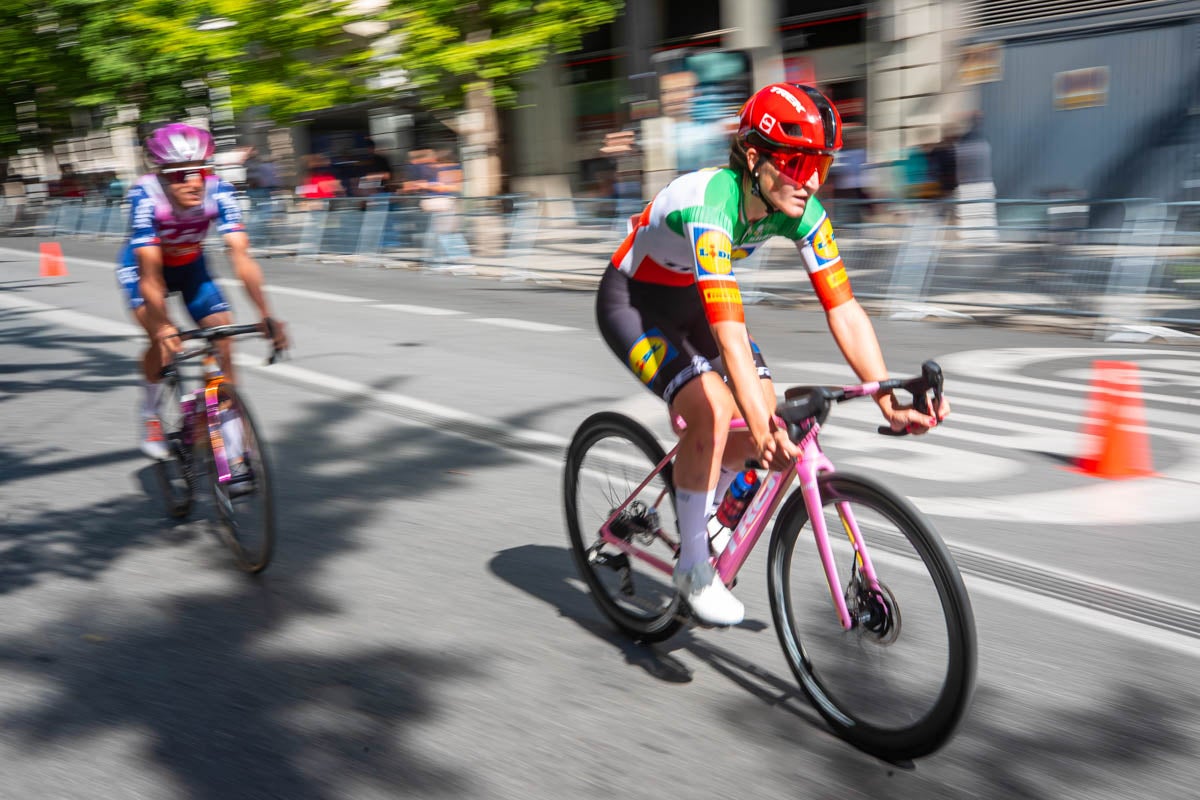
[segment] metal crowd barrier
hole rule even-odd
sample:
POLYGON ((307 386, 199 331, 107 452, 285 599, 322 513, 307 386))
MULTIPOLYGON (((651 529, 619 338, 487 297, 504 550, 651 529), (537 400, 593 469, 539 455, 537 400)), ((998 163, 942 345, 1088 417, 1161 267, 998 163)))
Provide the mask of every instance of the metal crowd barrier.
MULTIPOLYGON (((1070 318, 1108 339, 1180 338, 1200 329, 1200 203, 1167 203, 1141 198, 1096 201, 1062 200, 996 200, 984 198, 945 201, 831 199, 826 202, 857 297, 874 302, 896 318, 987 316, 1027 319, 1070 318)), ((492 267, 512 276, 596 277, 624 236, 629 216, 642 209, 641 201, 588 198, 386 196, 310 200, 277 195, 242 198, 248 232, 256 255, 410 263, 433 269, 492 267)), ((52 201, 2 209, 0 225, 11 233, 121 239, 127 230, 129 206, 100 200, 52 201)), ((791 300, 811 297, 807 276, 791 243, 775 240, 736 267, 747 303, 785 295, 791 300)))

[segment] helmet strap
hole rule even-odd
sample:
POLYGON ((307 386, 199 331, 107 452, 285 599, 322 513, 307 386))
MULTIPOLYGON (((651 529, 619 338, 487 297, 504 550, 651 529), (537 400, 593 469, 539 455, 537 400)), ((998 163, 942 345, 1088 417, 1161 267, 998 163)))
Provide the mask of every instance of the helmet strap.
POLYGON ((750 175, 751 180, 750 185, 750 191, 752 195, 760 200, 765 206, 769 214, 774 213, 777 209, 762 192, 759 181, 759 169, 757 165, 750 175))

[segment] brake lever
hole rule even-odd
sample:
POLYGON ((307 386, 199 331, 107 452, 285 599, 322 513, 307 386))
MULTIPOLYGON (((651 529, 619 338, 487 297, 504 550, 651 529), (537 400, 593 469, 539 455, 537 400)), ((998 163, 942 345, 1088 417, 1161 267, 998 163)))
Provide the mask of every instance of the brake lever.
MULTIPOLYGON (((939 364, 931 359, 922 364, 922 375, 901 387, 913 395, 913 408, 926 415, 935 416, 940 424, 942 418, 931 412, 929 395, 932 395, 933 409, 940 409, 943 396, 944 376, 939 364)), ((902 436, 909 435, 907 428, 897 431, 892 429, 890 425, 882 425, 877 428, 878 434, 893 436, 902 436)))

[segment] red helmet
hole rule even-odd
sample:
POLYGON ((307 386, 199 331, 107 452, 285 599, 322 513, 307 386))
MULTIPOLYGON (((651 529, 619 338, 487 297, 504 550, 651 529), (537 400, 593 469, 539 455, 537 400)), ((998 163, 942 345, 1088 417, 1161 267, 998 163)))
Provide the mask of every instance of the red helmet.
POLYGON ((819 90, 800 84, 777 83, 765 87, 754 94, 741 109, 738 136, 745 144, 771 150, 803 150, 832 152, 842 148, 842 126, 840 116, 831 102, 819 90))

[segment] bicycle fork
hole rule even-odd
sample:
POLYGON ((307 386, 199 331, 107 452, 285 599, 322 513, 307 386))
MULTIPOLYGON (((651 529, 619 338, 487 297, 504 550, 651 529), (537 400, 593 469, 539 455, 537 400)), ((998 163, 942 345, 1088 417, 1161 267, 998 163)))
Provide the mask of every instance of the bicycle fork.
POLYGON ((817 482, 818 474, 823 471, 833 472, 833 465, 812 440, 797 465, 801 491, 813 530, 813 535, 826 577, 832 601, 843 630, 852 630, 861 620, 851 614, 847 600, 850 588, 861 581, 858 575, 860 571, 869 590, 880 593, 881 587, 864 539, 848 502, 835 502, 839 520, 855 554, 851 566, 852 576, 846 591, 843 591, 823 512, 822 501, 817 482))

